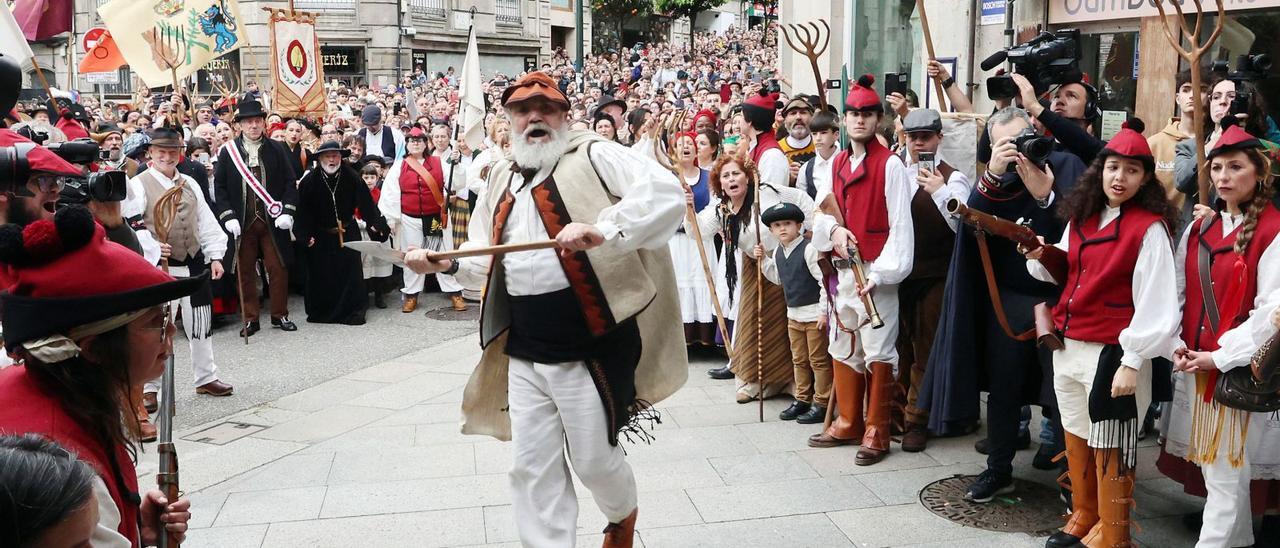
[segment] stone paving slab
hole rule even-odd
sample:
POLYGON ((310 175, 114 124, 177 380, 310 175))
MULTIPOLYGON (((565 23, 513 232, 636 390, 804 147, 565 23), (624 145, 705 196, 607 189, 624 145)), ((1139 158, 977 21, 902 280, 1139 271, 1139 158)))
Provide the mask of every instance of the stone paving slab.
MULTIPOLYGON (((181 432, 183 436, 230 419, 266 428, 222 446, 179 440, 184 486, 195 504, 188 547, 519 546, 509 493, 510 443, 459 434, 461 392, 479 352, 473 335, 406 354, 323 383, 309 389, 181 432)), ((653 443, 624 446, 637 477, 641 505, 637 547, 903 546, 967 546, 990 548, 1043 546, 1043 538, 965 528, 932 515, 917 502, 919 488, 935 479, 981 471, 986 458, 972 450, 977 436, 932 440, 925 453, 904 453, 895 445, 889 458, 869 468, 852 464, 856 447, 811 450, 805 442, 820 426, 778 421, 777 414, 790 403, 785 397, 766 402, 765 423, 758 422, 758 404, 735 404, 733 382, 709 380, 703 371, 720 363, 704 359, 691 364, 689 384, 658 407, 664 416, 653 443)), ((1155 456, 1148 442, 1142 448, 1136 517, 1144 531, 1136 536, 1144 546, 1189 546, 1195 542, 1178 524, 1179 516, 1200 504, 1169 480, 1142 473, 1155 456)), ((605 520, 577 478, 579 546, 599 546, 605 520)), ((1054 474, 1029 468, 1034 450, 1018 452, 1017 476, 1051 485, 1054 474)), ((155 470, 146 457, 138 471, 146 484, 155 470)))

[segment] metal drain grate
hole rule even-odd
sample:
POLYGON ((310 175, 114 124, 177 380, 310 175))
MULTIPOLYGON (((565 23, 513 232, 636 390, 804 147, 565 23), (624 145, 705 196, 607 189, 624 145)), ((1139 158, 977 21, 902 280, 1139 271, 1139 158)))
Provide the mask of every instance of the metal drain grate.
POLYGON ((1056 489, 1039 483, 1014 479, 1015 491, 1008 495, 1000 496, 988 503, 975 503, 964 500, 965 492, 977 477, 958 475, 931 483, 920 491, 919 500, 930 511, 943 518, 961 525, 990 531, 1027 533, 1037 536, 1048 535, 1060 529, 1065 522, 1063 516, 1067 511, 1056 489))
POLYGON ((425 313, 426 317, 436 320, 447 321, 477 321, 480 316, 480 305, 476 303, 472 303, 468 302, 468 310, 460 312, 455 311, 449 306, 430 310, 425 313))

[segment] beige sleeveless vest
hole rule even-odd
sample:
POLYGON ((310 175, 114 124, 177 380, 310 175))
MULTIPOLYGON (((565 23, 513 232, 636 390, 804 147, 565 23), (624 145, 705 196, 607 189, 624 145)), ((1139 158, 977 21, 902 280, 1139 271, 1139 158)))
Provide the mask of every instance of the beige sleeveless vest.
MULTIPOLYGON (((169 230, 168 242, 172 248, 171 259, 177 261, 183 261, 193 256, 201 250, 198 235, 198 210, 199 204, 196 194, 196 184, 186 180, 176 215, 169 230)), ((148 170, 137 176, 145 192, 146 205, 143 217, 150 231, 158 234, 155 219, 156 202, 167 190, 155 177, 152 171, 148 170)), ((184 179, 182 173, 176 173, 175 183, 184 179)))

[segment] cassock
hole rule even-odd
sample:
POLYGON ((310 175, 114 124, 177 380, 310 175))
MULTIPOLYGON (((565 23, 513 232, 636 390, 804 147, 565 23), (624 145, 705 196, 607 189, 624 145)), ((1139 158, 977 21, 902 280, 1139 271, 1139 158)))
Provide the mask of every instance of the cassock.
POLYGON ((308 322, 359 325, 365 323, 368 296, 363 277, 362 257, 358 252, 341 246, 343 242, 361 239, 355 216, 357 209, 375 240, 384 242, 390 231, 367 187, 353 168, 343 163, 335 174, 329 175, 318 167, 308 172, 300 182, 298 216, 293 230, 298 241, 309 246, 305 255, 309 276, 305 294, 305 307, 308 322))

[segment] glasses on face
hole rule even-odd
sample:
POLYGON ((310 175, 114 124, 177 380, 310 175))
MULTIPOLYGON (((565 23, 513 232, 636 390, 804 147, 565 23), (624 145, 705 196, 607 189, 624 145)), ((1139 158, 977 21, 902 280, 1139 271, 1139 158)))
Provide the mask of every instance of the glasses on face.
POLYGON ((60 192, 65 186, 65 178, 61 176, 51 175, 37 175, 28 179, 28 184, 42 193, 50 193, 56 191, 60 192))

